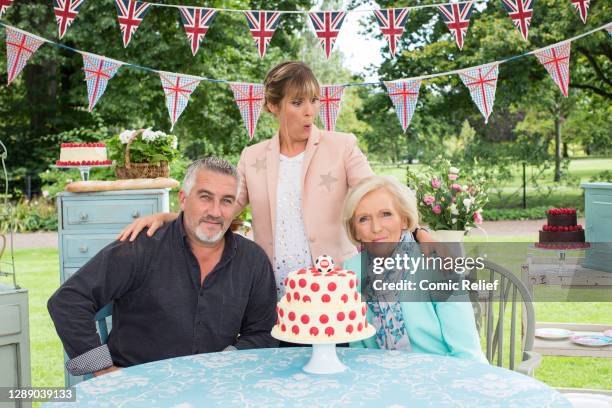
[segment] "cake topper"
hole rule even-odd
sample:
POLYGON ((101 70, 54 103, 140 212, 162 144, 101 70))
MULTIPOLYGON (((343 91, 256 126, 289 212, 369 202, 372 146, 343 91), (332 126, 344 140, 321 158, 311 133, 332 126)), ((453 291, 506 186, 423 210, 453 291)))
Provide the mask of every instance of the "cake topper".
POLYGON ((317 270, 322 273, 326 273, 331 271, 333 270, 335 266, 333 260, 333 258, 327 255, 322 255, 316 258, 314 265, 317 270))

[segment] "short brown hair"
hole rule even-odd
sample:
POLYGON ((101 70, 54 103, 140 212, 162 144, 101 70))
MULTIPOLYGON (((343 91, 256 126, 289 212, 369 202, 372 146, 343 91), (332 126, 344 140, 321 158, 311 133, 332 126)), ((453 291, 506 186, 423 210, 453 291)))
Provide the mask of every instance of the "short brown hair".
POLYGON ((276 66, 268 72, 264 81, 265 109, 269 111, 267 104, 279 105, 281 101, 286 95, 290 91, 298 96, 307 98, 320 96, 320 86, 312 70, 304 63, 300 61, 287 61, 276 66))

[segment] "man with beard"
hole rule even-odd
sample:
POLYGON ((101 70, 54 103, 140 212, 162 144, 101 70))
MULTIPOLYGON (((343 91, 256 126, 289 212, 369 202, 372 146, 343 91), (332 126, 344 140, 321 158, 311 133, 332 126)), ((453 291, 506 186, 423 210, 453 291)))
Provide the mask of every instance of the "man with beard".
POLYGON ((231 232, 229 228, 236 210, 236 200, 240 191, 240 177, 235 167, 223 159, 208 157, 196 161, 188 167, 179 196, 182 212, 176 220, 166 224, 152 238, 143 233, 133 242, 114 242, 103 249, 59 288, 48 301, 48 309, 68 356, 67 369, 73 375, 92 373, 98 375, 124 367, 178 356, 226 350, 273 347, 279 343, 269 335, 275 322, 276 291, 274 274, 265 252, 255 243, 231 232), (107 344, 101 344, 94 322, 95 313, 113 301, 113 322, 107 344))

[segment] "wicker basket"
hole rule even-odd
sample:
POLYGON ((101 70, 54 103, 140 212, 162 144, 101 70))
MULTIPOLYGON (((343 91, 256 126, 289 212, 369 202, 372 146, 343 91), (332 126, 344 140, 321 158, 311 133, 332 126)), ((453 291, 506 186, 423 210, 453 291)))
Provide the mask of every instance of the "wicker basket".
POLYGON ((124 160, 124 166, 115 166, 115 172, 117 179, 153 178, 162 177, 168 177, 170 173, 169 166, 167 161, 161 161, 157 164, 143 163, 132 163, 130 159, 130 146, 133 140, 145 130, 139 130, 137 135, 128 142, 126 146, 124 160))

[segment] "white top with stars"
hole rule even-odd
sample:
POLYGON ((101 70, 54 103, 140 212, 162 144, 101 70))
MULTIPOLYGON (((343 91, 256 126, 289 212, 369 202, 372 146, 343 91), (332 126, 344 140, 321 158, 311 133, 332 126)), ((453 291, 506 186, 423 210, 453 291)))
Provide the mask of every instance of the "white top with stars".
POLYGON ((302 195, 303 185, 301 181, 301 175, 304 157, 304 152, 298 155, 290 158, 280 154, 278 177, 275 228, 274 259, 274 269, 277 285, 277 296, 279 300, 285 293, 284 281, 289 272, 302 268, 312 266, 312 261, 310 249, 304 225, 302 213, 302 195))

